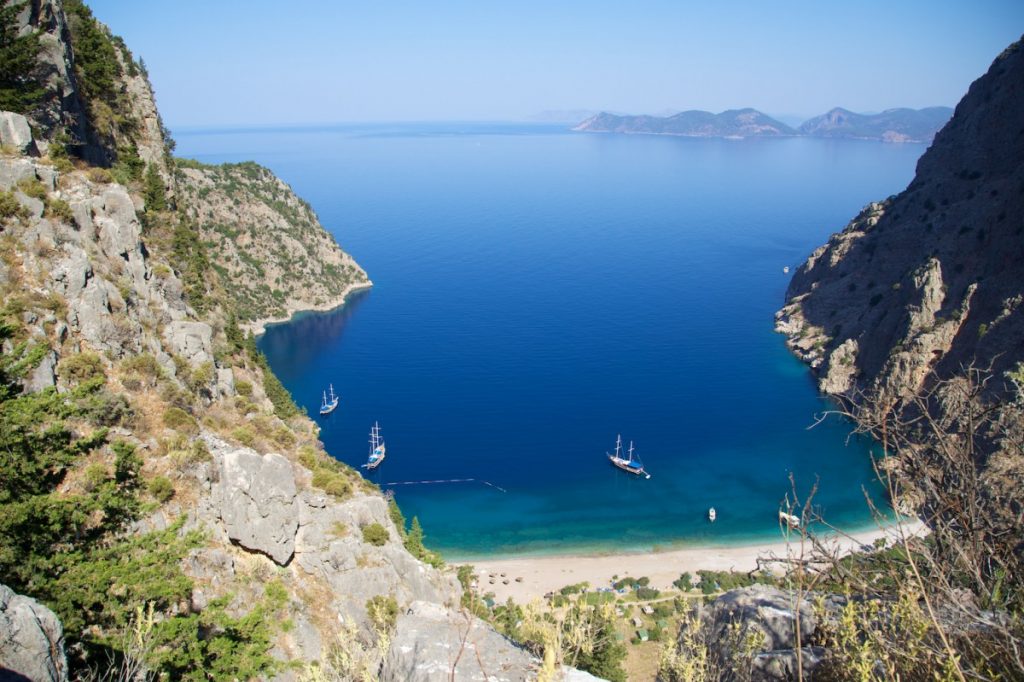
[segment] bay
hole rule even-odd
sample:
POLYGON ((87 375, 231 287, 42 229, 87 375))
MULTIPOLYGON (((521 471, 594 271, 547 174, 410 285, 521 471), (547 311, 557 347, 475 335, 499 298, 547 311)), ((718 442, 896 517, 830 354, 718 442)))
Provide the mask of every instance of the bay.
POLYGON ((575 134, 555 126, 451 123, 176 131, 178 154, 209 162, 255 160, 271 168, 314 206, 325 226, 368 272, 376 286, 331 313, 301 314, 289 323, 271 327, 258 343, 295 400, 314 416, 328 382, 342 396, 339 409, 321 422, 321 438, 331 455, 356 467, 366 461, 368 428, 378 420, 389 447, 386 462, 368 477, 393 492, 407 516, 419 516, 431 545, 451 560, 513 554, 623 551, 696 544, 726 544, 779 538, 775 512, 794 480, 801 496, 818 482, 816 501, 829 521, 851 530, 871 523, 863 490, 878 497, 867 441, 848 442, 849 425, 833 419, 810 430, 816 414, 828 409, 805 367, 789 354, 772 324, 792 270, 868 202, 899 192, 909 181, 924 146, 802 138, 734 140, 575 134), (635 444, 652 478, 645 481, 613 469, 605 457, 619 434, 635 444), (714 525, 705 520, 710 505, 719 513, 714 525), (405 483, 471 478, 455 483, 405 483))

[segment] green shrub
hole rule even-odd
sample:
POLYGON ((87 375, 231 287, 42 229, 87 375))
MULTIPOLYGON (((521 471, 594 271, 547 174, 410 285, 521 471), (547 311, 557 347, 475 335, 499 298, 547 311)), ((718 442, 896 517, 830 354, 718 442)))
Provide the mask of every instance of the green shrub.
POLYGON ((367 614, 377 630, 387 632, 393 629, 397 619, 398 609, 396 599, 392 596, 377 595, 366 601, 366 606, 367 614))
POLYGON ((160 503, 165 503, 173 497, 175 491, 171 482, 166 476, 158 475, 149 481, 147 487, 149 493, 160 503))
POLYGON ((691 574, 688 572, 684 572, 678 579, 673 582, 673 586, 682 591, 688 591, 693 589, 692 578, 691 574))
POLYGON ((382 546, 389 540, 389 534, 386 528, 380 524, 376 522, 362 527, 362 533, 364 541, 374 546, 382 546))
POLYGON ((247 398, 251 398, 253 391, 253 386, 251 382, 244 380, 239 380, 235 382, 235 389, 238 394, 247 398))
POLYGON ((248 447, 253 448, 255 447, 256 439, 255 433, 249 428, 244 426, 236 428, 232 431, 232 437, 240 443, 248 447))
POLYGON ((22 180, 18 183, 18 187, 25 195, 45 202, 47 197, 47 192, 46 188, 41 181, 35 178, 27 178, 22 180))
POLYGON ((171 406, 164 411, 163 418, 163 422, 166 427, 184 433, 191 434, 198 433, 198 425, 195 419, 181 408, 171 406))
POLYGON ((326 468, 320 467, 314 473, 312 479, 312 485, 339 499, 346 497, 351 491, 351 485, 348 480, 344 475, 326 468))
POLYGON ((185 379, 189 388, 195 393, 201 392, 208 388, 213 380, 214 372, 214 367, 212 362, 207 361, 197 366, 191 368, 185 379))
POLYGON ((76 354, 69 355, 61 359, 58 365, 58 375, 73 384, 81 384, 97 378, 105 376, 102 359, 96 353, 88 352, 84 352, 76 354))
POLYGON ((59 221, 68 225, 75 225, 75 215, 71 208, 71 204, 61 199, 54 198, 46 202, 46 217, 59 221))
POLYGON ((639 600, 650 600, 658 598, 660 591, 656 589, 648 587, 638 587, 635 592, 639 600))
POLYGON ((0 191, 0 223, 4 222, 9 219, 16 219, 20 221, 26 220, 29 216, 29 212, 10 191, 0 191))
POLYGON ((107 169, 96 167, 91 167, 87 173, 87 176, 90 181, 99 184, 108 184, 112 182, 113 178, 111 174, 107 169))
POLYGON ((163 369, 152 354, 144 353, 129 358, 121 362, 121 368, 124 372, 136 375, 144 380, 148 385, 152 386, 165 377, 163 369))

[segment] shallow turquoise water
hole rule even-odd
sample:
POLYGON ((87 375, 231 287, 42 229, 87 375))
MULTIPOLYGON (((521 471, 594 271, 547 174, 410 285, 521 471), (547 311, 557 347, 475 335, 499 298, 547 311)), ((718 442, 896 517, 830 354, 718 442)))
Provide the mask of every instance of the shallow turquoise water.
POLYGON ((817 501, 830 521, 851 529, 870 521, 861 488, 875 492, 866 442, 845 443, 849 425, 833 421, 808 431, 815 414, 825 409, 805 368, 789 354, 771 326, 789 280, 782 267, 794 267, 868 202, 900 191, 910 179, 923 146, 802 138, 746 141, 573 134, 551 127, 447 124, 178 132, 179 153, 208 161, 256 160, 274 169, 315 207, 325 225, 367 270, 377 286, 337 312, 307 315, 269 330, 259 343, 287 388, 314 415, 328 381, 343 396, 338 411, 322 421, 322 439, 333 456, 356 466, 366 461, 368 428, 378 419, 388 443, 388 459, 370 478, 393 490, 407 516, 419 515, 431 545, 453 559, 497 554, 625 550, 680 544, 731 543, 777 537, 776 511, 793 478, 802 494, 818 479, 817 501), (637 479, 612 468, 604 457, 618 433, 634 441, 652 479, 637 479), (470 482, 400 485, 396 482, 471 478, 470 482), (704 516, 712 504, 719 514, 713 526, 704 516))

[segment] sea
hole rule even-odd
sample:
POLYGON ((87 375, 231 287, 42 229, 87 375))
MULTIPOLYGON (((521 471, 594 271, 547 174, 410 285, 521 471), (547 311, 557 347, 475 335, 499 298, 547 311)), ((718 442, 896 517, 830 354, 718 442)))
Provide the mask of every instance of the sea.
POLYGON ((808 369, 789 353, 772 323, 794 269, 868 203, 898 192, 909 183, 925 145, 803 138, 731 140, 570 132, 565 126, 488 123, 410 123, 175 130, 178 155, 212 163, 254 160, 272 169, 314 207, 324 225, 367 271, 375 285, 330 313, 301 313, 288 323, 271 326, 257 342, 286 388, 321 426, 320 437, 330 455, 358 469, 367 460, 369 430, 377 422, 388 446, 384 465, 363 475, 392 493, 407 517, 419 517, 429 546, 451 561, 518 555, 628 552, 778 540, 780 503, 809 497, 828 523, 853 532, 873 524, 866 498, 885 503, 871 460, 880 453, 838 417, 821 418, 833 407, 819 395, 808 369), (620 433, 625 446, 632 442, 650 479, 613 469, 607 457, 620 433), (329 384, 342 397, 337 411, 325 418, 315 416, 329 384))

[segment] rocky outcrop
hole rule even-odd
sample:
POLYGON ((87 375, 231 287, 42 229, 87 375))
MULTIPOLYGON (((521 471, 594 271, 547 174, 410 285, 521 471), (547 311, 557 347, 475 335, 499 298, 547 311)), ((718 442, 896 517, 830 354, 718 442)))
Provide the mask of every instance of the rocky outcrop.
POLYGON ((8 587, 0 584, 0 680, 30 680, 34 682, 62 682, 67 680, 67 665, 64 648, 64 636, 61 624, 53 612, 33 599, 15 593, 8 587))
MULTIPOLYGON (((1024 315, 1019 307, 1024 297, 1024 239, 1020 238, 1024 209, 1024 132, 1006 122, 1024 120, 1024 50, 1018 42, 997 58, 987 73, 972 84, 952 118, 919 161, 915 178, 901 194, 871 205, 809 257, 793 276, 783 309, 776 316, 776 329, 787 336, 787 345, 813 368, 823 392, 855 398, 868 392, 887 405, 924 390, 938 377, 949 377, 970 364, 988 368, 1000 378, 1024 359, 1024 315)), ((1010 389, 1008 381, 991 381, 987 388, 995 395, 1010 389)))
POLYGON ((241 321, 258 333, 268 322, 286 320, 299 310, 325 310, 339 306, 352 291, 370 286, 370 281, 361 267, 339 247, 333 236, 323 228, 311 207, 293 193, 290 187, 266 169, 253 163, 208 166, 184 161, 178 171, 177 189, 183 205, 198 226, 205 241, 215 244, 224 284, 232 289, 241 321))
POLYGON ((280 565, 287 565, 295 552, 295 537, 299 521, 299 509, 294 474, 291 463, 280 454, 261 455, 248 448, 233 448, 218 439, 208 437, 206 441, 219 467, 216 486, 213 491, 214 504, 219 507, 219 516, 230 539, 247 549, 264 553, 280 565))
POLYGON ((415 602, 399 625, 390 646, 381 675, 381 680, 397 682, 430 682, 453 679, 463 682, 516 682, 536 678, 537 661, 526 652, 513 644, 476 618, 451 612, 433 603, 415 602))
POLYGON ((827 658, 828 651, 816 642, 822 638, 820 621, 822 617, 831 618, 844 603, 843 598, 805 594, 800 600, 795 593, 760 584, 727 592, 708 605, 696 607, 696 619, 685 622, 678 639, 681 649, 700 641, 713 665, 725 670, 749 670, 750 679, 759 682, 785 682, 798 678, 798 666, 802 669, 803 679, 813 679, 814 670, 827 658), (822 607, 816 609, 815 601, 822 607))
POLYGON ((27 119, 22 115, 11 112, 0 112, 0 145, 21 154, 34 155, 38 153, 27 119))
POLYGON ((43 100, 30 114, 29 118, 41 135, 36 143, 43 155, 48 151, 49 141, 62 131, 67 135, 71 145, 79 149, 83 157, 92 162, 105 162, 108 156, 100 149, 89 144, 88 119, 75 74, 69 27, 62 5, 58 0, 42 0, 24 4, 18 19, 18 32, 38 31, 41 48, 34 77, 45 89, 43 100))

